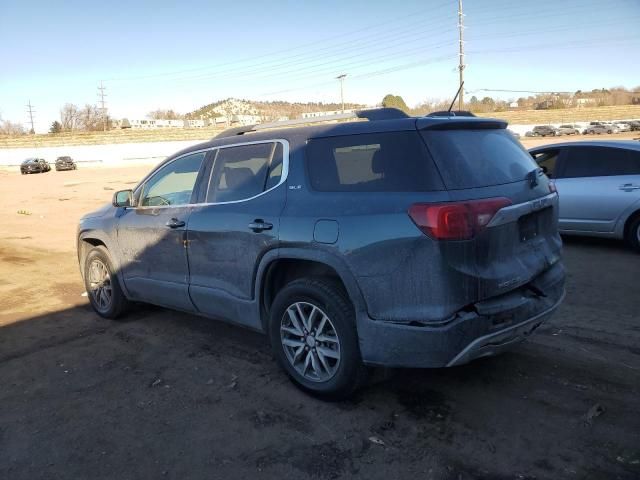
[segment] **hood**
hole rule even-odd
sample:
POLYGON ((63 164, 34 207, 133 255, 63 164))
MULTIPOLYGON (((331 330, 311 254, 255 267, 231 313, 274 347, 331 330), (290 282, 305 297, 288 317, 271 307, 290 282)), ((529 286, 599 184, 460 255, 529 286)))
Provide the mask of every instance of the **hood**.
POLYGON ((94 211, 88 213, 83 216, 80 220, 82 220, 90 218, 101 217, 108 213, 113 207, 109 202, 98 209, 94 211))

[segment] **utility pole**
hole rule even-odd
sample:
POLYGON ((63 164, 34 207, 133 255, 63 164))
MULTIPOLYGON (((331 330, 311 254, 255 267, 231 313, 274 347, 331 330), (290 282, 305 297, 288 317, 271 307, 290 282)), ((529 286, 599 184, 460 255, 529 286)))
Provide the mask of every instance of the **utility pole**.
POLYGON ((35 111, 34 112, 33 107, 31 104, 30 100, 29 100, 27 105, 26 106, 28 110, 27 111, 29 115, 31 127, 30 133, 33 134, 35 133, 34 124, 33 114, 35 111))
POLYGON ((344 99, 344 80, 347 75, 348 74, 342 74, 335 78, 339 80, 340 80, 340 91, 342 108, 342 112, 343 114, 345 110, 344 99))
POLYGON ((101 81, 99 86, 98 89, 98 96, 100 97, 101 109, 103 124, 103 131, 106 131, 106 115, 105 98, 106 94, 103 92, 107 89, 103 85, 103 81, 101 81))
MULTIPOLYGON (((464 71, 465 67, 464 60, 464 39, 463 32, 464 28, 463 19, 464 15, 463 12, 462 0, 458 0, 458 19, 459 41, 459 85, 461 86, 464 81, 464 71)), ((459 95, 459 110, 464 110, 464 93, 462 88, 459 95)))

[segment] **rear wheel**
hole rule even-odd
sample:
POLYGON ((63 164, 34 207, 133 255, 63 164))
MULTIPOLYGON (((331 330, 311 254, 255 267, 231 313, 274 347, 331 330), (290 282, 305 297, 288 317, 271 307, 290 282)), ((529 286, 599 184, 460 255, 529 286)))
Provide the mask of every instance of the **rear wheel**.
POLYGON ((297 386, 309 393, 328 399, 338 399, 347 397, 356 391, 366 380, 366 368, 361 361, 353 307, 347 295, 341 287, 331 280, 322 278, 306 278, 291 282, 277 294, 271 309, 269 327, 269 335, 274 355, 282 367, 297 386))
POLYGON ((126 298, 120 287, 113 264, 106 248, 102 246, 98 246, 91 249, 85 258, 84 271, 84 278, 86 291, 91 305, 97 314, 105 318, 114 319, 122 315, 129 308, 129 302, 126 298))
POLYGON ((631 222, 628 227, 626 231, 626 236, 625 240, 629 245, 631 247, 638 252, 640 252, 640 215, 637 215, 631 222))

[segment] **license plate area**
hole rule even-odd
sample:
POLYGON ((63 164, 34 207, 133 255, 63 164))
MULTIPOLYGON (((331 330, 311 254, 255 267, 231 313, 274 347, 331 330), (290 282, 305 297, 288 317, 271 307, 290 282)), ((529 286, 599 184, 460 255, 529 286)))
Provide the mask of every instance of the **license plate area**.
POLYGON ((538 221, 539 216, 537 212, 526 215, 522 217, 518 220, 520 240, 522 242, 526 242, 538 236, 539 232, 539 228, 538 221))

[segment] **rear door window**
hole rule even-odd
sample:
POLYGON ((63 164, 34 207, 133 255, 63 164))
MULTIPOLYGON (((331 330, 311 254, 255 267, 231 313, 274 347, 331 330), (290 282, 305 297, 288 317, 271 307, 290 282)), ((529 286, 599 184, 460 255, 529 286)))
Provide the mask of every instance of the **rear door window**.
POLYGON ((216 203, 245 200, 253 197, 280 184, 283 168, 283 148, 281 142, 266 142, 264 143, 242 145, 219 149, 215 159, 207 196, 207 202, 216 203))
POLYGON ((443 186, 441 179, 428 152, 420 138, 415 132, 393 132, 342 136, 310 139, 306 149, 308 170, 312 188, 317 191, 338 192, 418 192, 442 190, 443 186))
POLYGON ((529 172, 537 168, 536 164, 521 144, 504 129, 497 129, 453 130, 429 130, 421 132, 441 174, 447 188, 451 190, 491 186, 516 182, 524 180, 529 172))
POLYGON ((569 178, 610 176, 633 175, 640 174, 640 152, 619 148, 597 147, 569 147, 562 177, 569 178))

